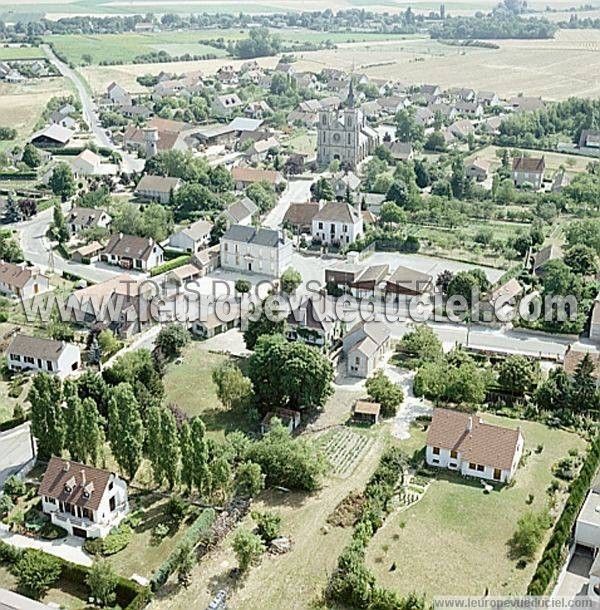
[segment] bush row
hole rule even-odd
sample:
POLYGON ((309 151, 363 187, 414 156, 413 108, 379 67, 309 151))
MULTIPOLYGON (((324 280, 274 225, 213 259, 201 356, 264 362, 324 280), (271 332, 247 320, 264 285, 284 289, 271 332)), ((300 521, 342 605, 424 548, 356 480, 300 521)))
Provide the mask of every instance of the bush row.
POLYGON ((206 537, 210 536, 211 527, 216 517, 215 509, 209 508, 203 511, 188 529, 185 535, 176 546, 167 558, 156 571, 151 580, 151 587, 154 592, 165 583, 177 567, 181 551, 181 549, 190 544, 193 548, 206 537))
POLYGON ((424 608, 424 600, 411 594, 406 600, 393 591, 377 586, 375 577, 365 565, 365 551, 370 540, 376 531, 380 528, 391 509, 391 504, 398 485, 402 482, 406 458, 399 448, 393 446, 383 454, 376 470, 368 481, 363 494, 365 500, 363 506, 361 516, 354 528, 352 539, 339 557, 338 564, 327 586, 326 595, 328 599, 340 604, 362 609, 373 608, 386 608, 386 610, 400 610, 424 608))
MULTIPOLYGON (((151 593, 149 589, 118 575, 116 589, 116 600, 118 605, 124 610, 142 610, 150 601, 151 593)), ((62 565, 61 577, 67 581, 87 588, 86 581, 90 568, 69 562, 59 557, 51 556, 62 565)), ((20 555, 24 550, 16 548, 0 540, 0 563, 7 564, 12 564, 16 562, 20 555)))
POLYGON ((158 266, 154 268, 149 272, 152 277, 167 272, 188 263, 190 260, 190 255, 182 255, 175 258, 169 260, 158 266))
POLYGON ((544 595, 550 584, 556 578, 563 561, 563 552, 570 539, 572 530, 600 464, 600 435, 593 440, 578 476, 570 485, 569 496, 562 513, 556 523, 552 534, 537 566, 527 591, 527 595, 544 595))
POLYGON ((21 171, 19 172, 0 172, 0 180, 7 181, 30 180, 37 180, 37 173, 34 171, 21 171))

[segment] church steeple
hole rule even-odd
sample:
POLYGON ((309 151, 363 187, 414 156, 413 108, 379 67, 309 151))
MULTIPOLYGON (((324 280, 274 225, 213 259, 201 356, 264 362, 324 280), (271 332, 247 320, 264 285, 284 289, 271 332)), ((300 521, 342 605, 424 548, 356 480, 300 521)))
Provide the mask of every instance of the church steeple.
POLYGON ((353 80, 351 79, 350 81, 348 97, 347 98, 347 107, 352 109, 355 108, 355 98, 354 93, 353 80))

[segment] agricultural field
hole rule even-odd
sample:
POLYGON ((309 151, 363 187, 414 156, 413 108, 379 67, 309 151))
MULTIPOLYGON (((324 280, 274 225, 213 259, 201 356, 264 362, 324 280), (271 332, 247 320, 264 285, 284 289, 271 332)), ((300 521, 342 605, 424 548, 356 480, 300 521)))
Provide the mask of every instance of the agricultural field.
MULTIPOLYGON (((367 553, 367 564, 377 577, 378 582, 403 594, 413 591, 426 594, 430 598, 435 595, 480 595, 488 588, 491 595, 523 594, 537 562, 528 563, 524 569, 517 568, 516 561, 508 558, 507 542, 515 531, 517 521, 525 512, 542 510, 549 498, 545 491, 553 479, 550 468, 573 448, 583 452, 586 443, 577 435, 530 422, 502 418, 486 414, 486 421, 514 428, 521 425, 525 441, 525 463, 517 472, 515 484, 485 495, 480 482, 470 482, 453 473, 439 471, 420 501, 406 510, 393 513, 371 541, 367 553), (460 564, 462 570, 448 570, 447 566, 460 564), (388 571, 395 561, 398 567, 396 571, 388 571)), ((425 432, 413 426, 410 450, 414 449, 416 439, 424 446, 425 432)))
MULTIPOLYGON (((522 153, 532 157, 544 157, 546 165, 546 174, 551 177, 560 167, 564 167, 567 173, 574 173, 585 172, 588 165, 593 159, 579 155, 544 151, 527 150, 522 153)), ((500 157, 504 148, 490 145, 467 157, 466 161, 470 162, 476 159, 485 160, 491 163, 492 171, 500 166, 500 157)), ((512 149, 508 148, 508 152, 512 155, 512 149)))
POLYGON ((212 380, 212 371, 228 360, 228 356, 209 352, 200 341, 192 341, 183 351, 181 364, 169 363, 164 379, 165 391, 165 404, 175 404, 190 417, 201 415, 209 434, 221 436, 234 430, 246 430, 252 427, 248 417, 233 410, 226 410, 222 405, 216 395, 216 388, 212 380))
POLYGON ((11 147, 18 143, 22 143, 31 133, 48 101, 54 96, 67 94, 71 91, 69 82, 62 78, 47 78, 27 81, 19 84, 0 83, 0 117, 2 117, 2 124, 14 127, 18 131, 17 140, 6 142, 0 142, 0 147, 11 147))
POLYGON ((17 46, 10 46, 6 45, 4 46, 0 46, 0 61, 22 60, 37 59, 45 58, 45 54, 37 47, 23 46, 25 47, 17 46))
POLYGON ((348 428, 344 427, 332 431, 323 437, 323 451, 330 465, 332 474, 341 478, 345 478, 349 477, 370 447, 372 439, 365 435, 356 432, 348 428))
POLYGON ((290 146, 293 151, 297 153, 314 154, 316 147, 317 139, 316 132, 309 132, 306 130, 301 130, 295 134, 285 143, 290 146))

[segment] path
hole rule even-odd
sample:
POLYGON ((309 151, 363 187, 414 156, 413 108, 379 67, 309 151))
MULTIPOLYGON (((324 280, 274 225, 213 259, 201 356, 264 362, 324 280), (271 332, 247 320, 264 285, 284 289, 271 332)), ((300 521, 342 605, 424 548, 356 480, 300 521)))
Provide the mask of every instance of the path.
POLYGON ((38 549, 68 561, 88 567, 92 565, 92 560, 83 550, 84 539, 72 536, 56 540, 43 540, 9 532, 4 529, 5 525, 0 526, 0 540, 17 548, 31 548, 38 549))
POLYGON ((282 224, 286 211, 291 203, 298 203, 307 202, 310 198, 310 187, 312 184, 312 180, 302 179, 304 180, 292 180, 288 182, 286 189, 281 196, 277 204, 269 213, 263 221, 263 225, 267 227, 276 228, 282 224))

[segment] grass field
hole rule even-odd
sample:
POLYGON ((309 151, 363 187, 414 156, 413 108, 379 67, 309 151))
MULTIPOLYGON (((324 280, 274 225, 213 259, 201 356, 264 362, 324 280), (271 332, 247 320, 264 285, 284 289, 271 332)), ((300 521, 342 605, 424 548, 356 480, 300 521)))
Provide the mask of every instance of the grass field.
POLYGON ((37 47, 27 47, 5 46, 0 46, 0 61, 35 59, 45 58, 44 53, 37 47))
MULTIPOLYGON (((520 516, 529 510, 540 511, 547 502, 546 490, 552 479, 550 468, 573 447, 583 451, 584 443, 578 436, 530 422, 512 420, 486 415, 486 421, 512 427, 522 426, 526 449, 532 452, 517 473, 515 485, 484 496, 480 482, 471 483, 452 473, 440 472, 420 502, 407 510, 394 513, 372 539, 367 552, 367 563, 374 572, 379 583, 405 594, 413 590, 431 597, 436 594, 455 595, 480 595, 488 588, 492 595, 523 594, 534 570, 535 561, 520 570, 507 555, 507 543, 514 532, 520 516), (532 505, 525 503, 529 494, 534 496, 532 505), (539 455, 533 451, 539 445, 544 447, 539 455), (395 562, 399 569, 390 572, 389 567, 395 562)), ((418 439, 424 445, 424 433, 416 430, 413 442, 418 439)))
POLYGON ((201 343, 196 341, 189 344, 183 352, 183 362, 178 365, 171 363, 164 378, 165 390, 165 404, 174 403, 191 417, 201 415, 209 433, 219 436, 237 429, 249 429, 250 421, 241 414, 231 410, 226 410, 221 404, 216 394, 216 388, 212 380, 212 372, 220 365, 228 360, 227 356, 208 352, 201 343))
POLYGON ((30 135, 38 119, 47 103, 51 97, 70 93, 71 89, 66 80, 62 78, 47 78, 43 79, 31 80, 21 84, 0 84, 0 125, 14 127, 18 133, 16 141, 7 142, 3 143, 12 147, 16 142, 21 141, 30 135))
MULTIPOLYGON (((225 51, 202 44, 201 40, 215 38, 220 34, 216 31, 187 31, 180 32, 148 33, 150 34, 134 33, 91 35, 59 35, 46 37, 46 41, 53 43, 58 52, 65 55, 69 60, 79 65, 85 64, 83 55, 90 55, 92 59, 92 64, 99 64, 103 62, 120 61, 125 63, 132 62, 136 56, 153 52, 165 51, 174 57, 181 56, 188 53, 192 55, 212 54, 218 56, 226 55, 225 51)), ((232 38, 236 37, 237 32, 230 31, 232 38)))

